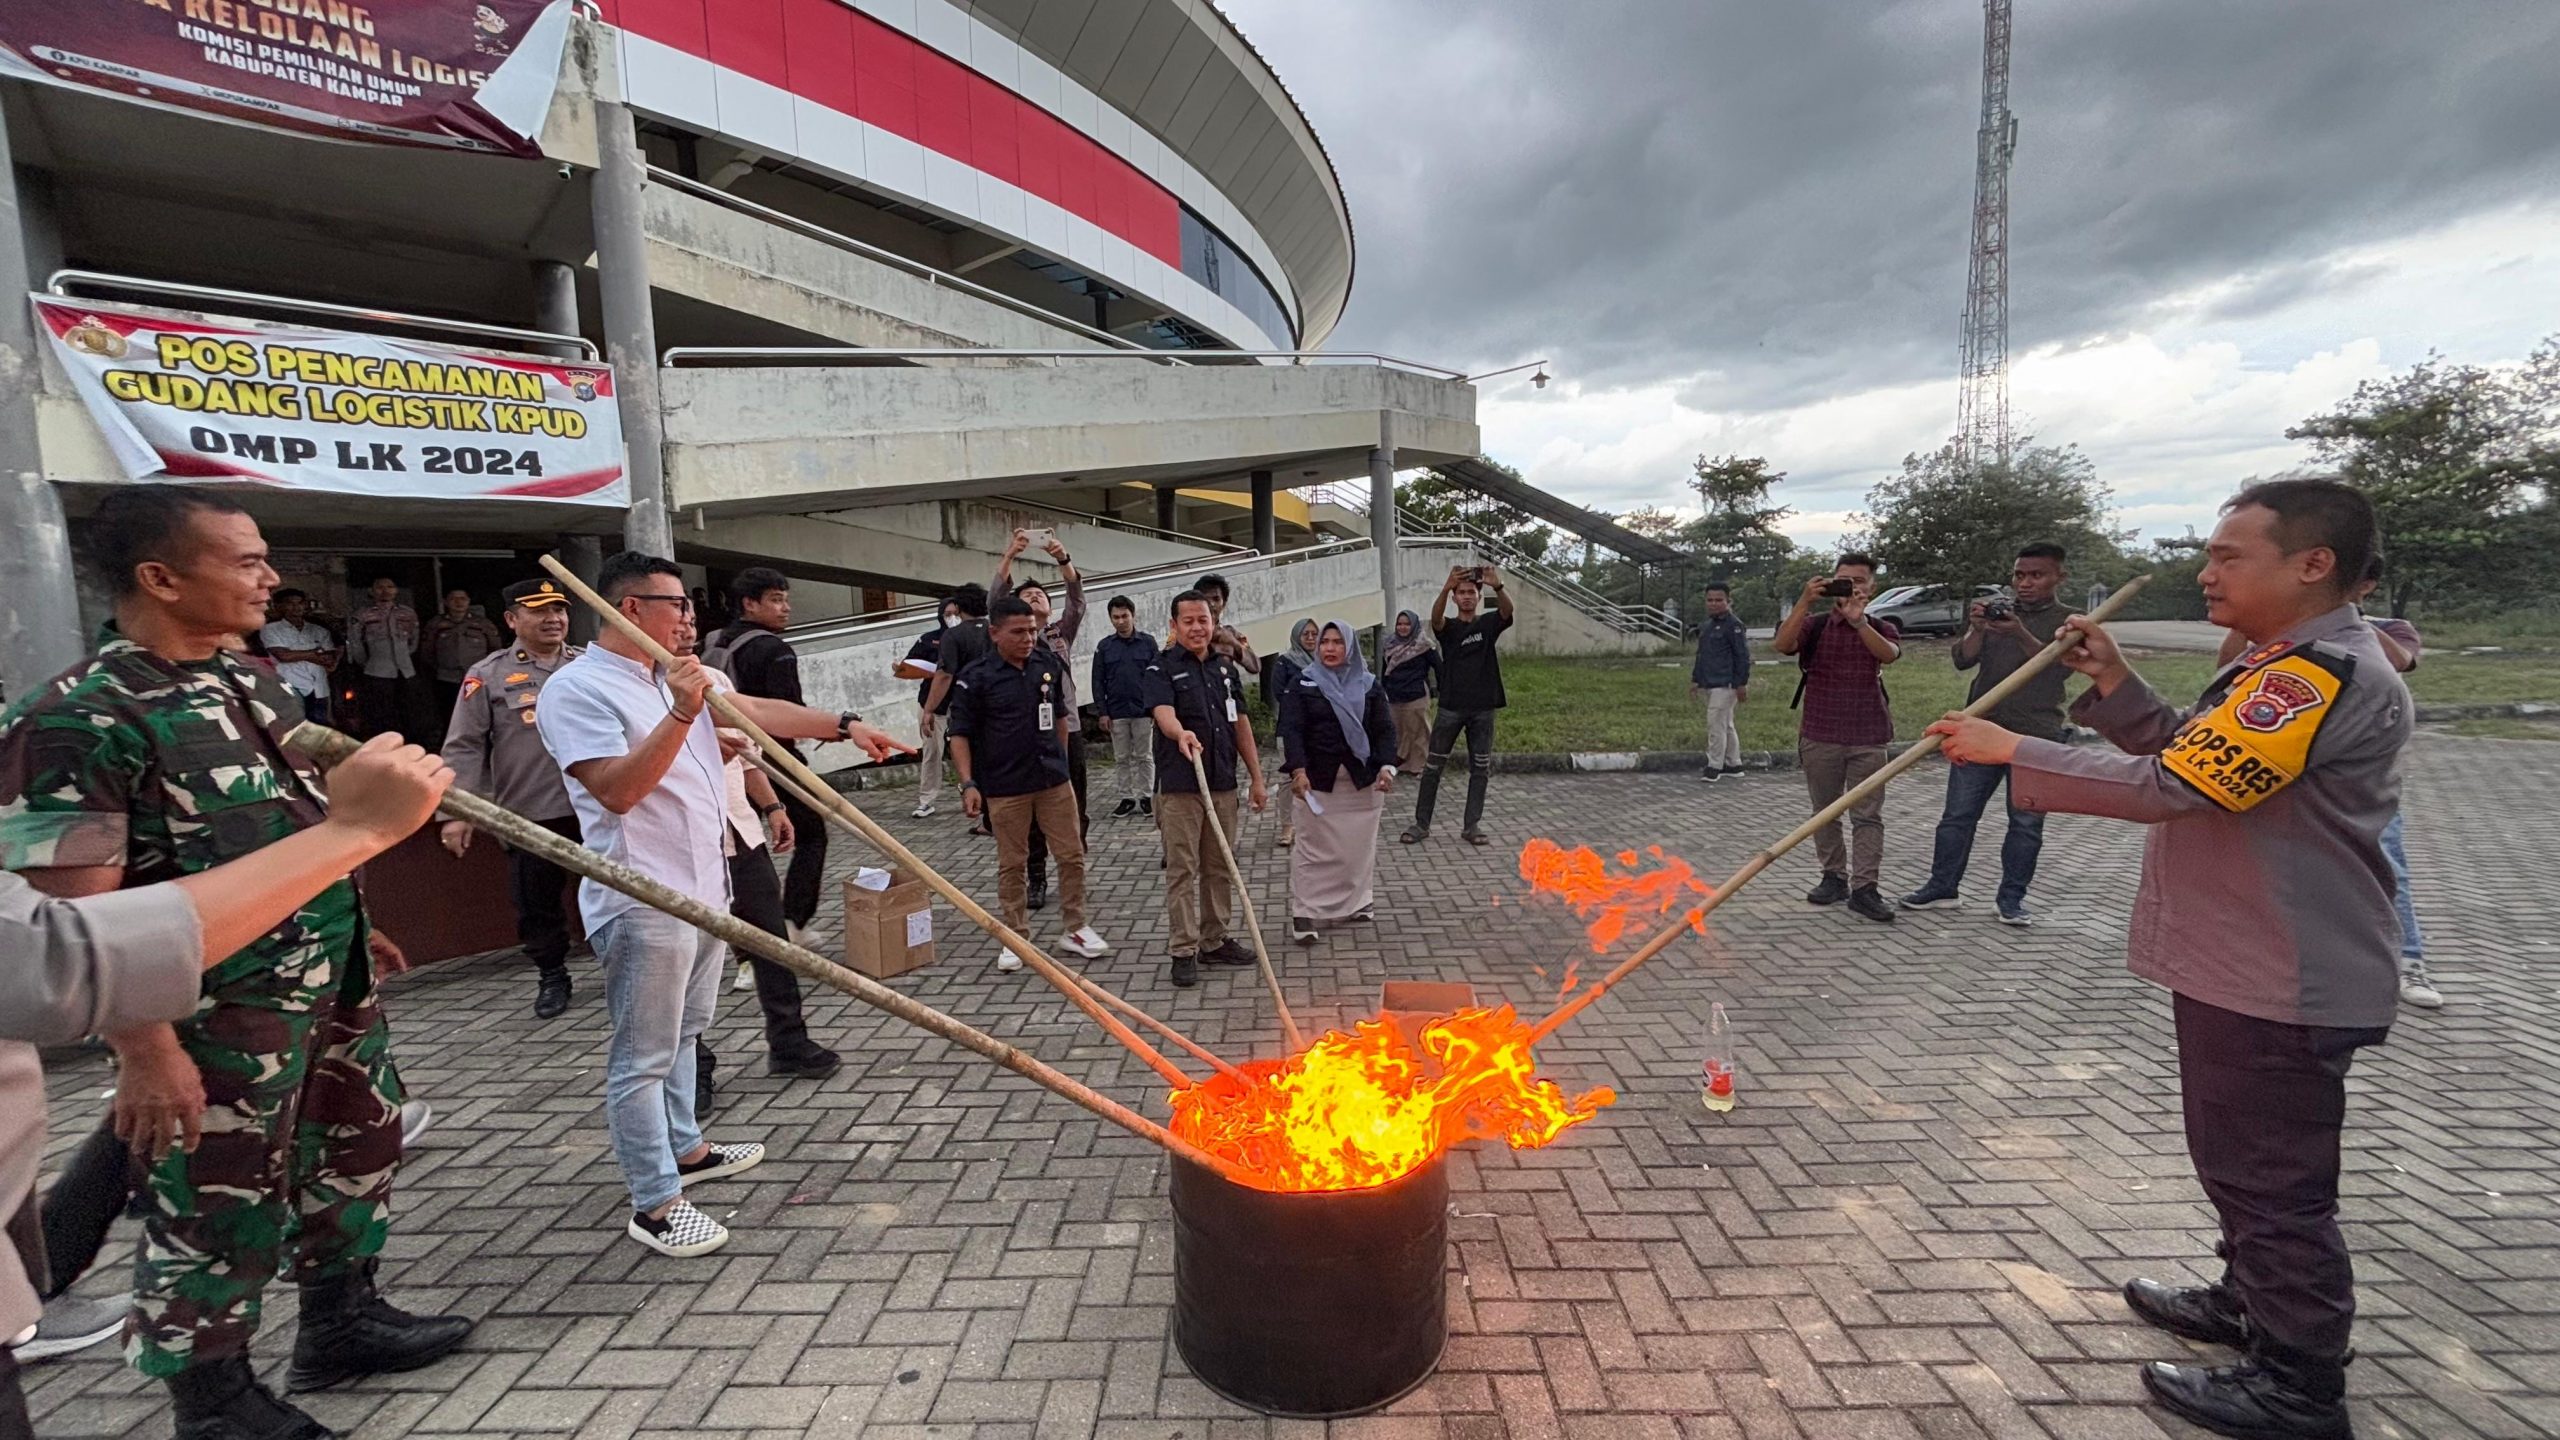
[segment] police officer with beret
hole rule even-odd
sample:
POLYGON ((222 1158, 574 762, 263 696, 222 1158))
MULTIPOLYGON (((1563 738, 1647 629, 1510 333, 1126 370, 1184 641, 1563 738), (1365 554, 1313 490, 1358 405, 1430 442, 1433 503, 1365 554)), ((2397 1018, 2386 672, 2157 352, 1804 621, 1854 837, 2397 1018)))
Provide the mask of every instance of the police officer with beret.
POLYGON ((2065 664, 2094 682, 2072 711, 2125 753, 2111 754, 2017 736, 1986 721, 1951 715, 1930 727, 1957 763, 2006 764, 2019 808, 2110 816, 2151 825, 2129 943, 2130 969, 2172 990, 2185 1130, 2191 1161, 2220 1222, 2221 1280, 2198 1288, 2131 1279, 2124 1293, 2136 1315, 2173 1334, 2242 1351, 2239 1363, 2214 1369, 2153 1361, 2143 1382, 2164 1406, 2214 1433, 2264 1440, 2343 1440, 2351 1435, 2343 1379, 2354 1309, 2351 1262, 2337 1218, 2346 1075, 2356 1049, 2383 1041, 2398 1007, 2398 926, 2381 834, 2398 808, 2402 750, 2413 729, 2409 693, 2351 599, 2378 543, 2374 512, 2360 492, 2330 479, 2293 479, 2254 484, 2224 506, 2200 578, 2212 621, 2249 637, 2254 647, 2220 670, 2195 706, 2176 709, 2135 674, 2104 629, 2078 616, 2066 622, 2065 664))
MULTIPOLYGON (((568 645, 569 596, 550 579, 521 581, 504 589, 504 618, 516 642, 489 655, 465 673, 441 752, 461 789, 513 811, 574 842, 580 832, 560 771, 536 731, 537 699, 545 681, 582 648, 568 645)), ((564 1012, 572 996, 565 960, 570 940, 563 894, 570 876, 553 863, 525 851, 509 850, 510 879, 521 944, 540 970, 535 1016, 548 1020, 564 1012)), ((473 829, 464 822, 449 820, 442 825, 439 839, 458 858, 472 843, 473 829)))

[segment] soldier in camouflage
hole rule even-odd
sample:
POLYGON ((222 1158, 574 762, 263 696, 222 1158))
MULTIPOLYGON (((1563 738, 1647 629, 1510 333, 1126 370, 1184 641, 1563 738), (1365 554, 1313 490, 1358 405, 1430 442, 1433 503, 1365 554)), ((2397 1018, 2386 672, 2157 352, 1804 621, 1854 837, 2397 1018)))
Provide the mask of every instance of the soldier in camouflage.
MULTIPOLYGON (((145 1221, 126 1350, 135 1367, 170 1384, 180 1440, 313 1440, 330 1432, 257 1382, 246 1361, 266 1282, 288 1261, 302 1291, 302 1318, 288 1388, 319 1389, 362 1374, 416 1368, 448 1354, 471 1329, 465 1318, 410 1316, 379 1298, 371 1277, 387 1231, 391 1180, 401 1157, 398 1081, 376 995, 366 913, 352 881, 331 886, 267 934, 204 973, 199 1005, 189 1019, 109 1034, 121 1066, 113 1123, 147 1165, 145 1221)), ((303 709, 276 680, 225 650, 227 639, 255 627, 276 579, 254 520, 218 493, 140 485, 111 496, 91 522, 90 539, 116 592, 116 622, 95 655, 12 708, 0 733, 0 864, 56 896, 100 893, 206 871, 322 820, 327 803, 315 773, 281 746, 303 709)))

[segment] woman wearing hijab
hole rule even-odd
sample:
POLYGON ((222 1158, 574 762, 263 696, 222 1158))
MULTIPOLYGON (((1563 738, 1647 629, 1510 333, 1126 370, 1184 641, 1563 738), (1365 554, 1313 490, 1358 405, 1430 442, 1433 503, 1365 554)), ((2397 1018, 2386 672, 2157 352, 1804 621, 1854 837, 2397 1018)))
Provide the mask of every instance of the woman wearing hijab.
POLYGON ((1350 628, 1337 620, 1319 626, 1314 664, 1305 668, 1282 696, 1280 730, 1294 808, 1304 806, 1303 832, 1291 858, 1291 938, 1302 945, 1314 942, 1317 921, 1370 919, 1377 842, 1387 794, 1395 775, 1395 724, 1383 687, 1366 668, 1350 628))
POLYGON ((1430 682, 1438 667, 1439 655, 1417 611, 1400 611, 1380 659, 1379 674, 1395 722, 1397 766, 1404 769, 1419 768, 1426 756, 1431 725, 1429 703, 1430 682))
MULTIPOLYGON (((1293 625, 1287 645, 1264 671, 1265 697, 1276 712, 1285 707, 1304 673, 1317 666, 1318 624, 1312 617, 1302 619, 1293 625)), ((1295 844, 1298 807, 1294 800, 1283 808, 1278 844, 1286 848, 1295 844)))

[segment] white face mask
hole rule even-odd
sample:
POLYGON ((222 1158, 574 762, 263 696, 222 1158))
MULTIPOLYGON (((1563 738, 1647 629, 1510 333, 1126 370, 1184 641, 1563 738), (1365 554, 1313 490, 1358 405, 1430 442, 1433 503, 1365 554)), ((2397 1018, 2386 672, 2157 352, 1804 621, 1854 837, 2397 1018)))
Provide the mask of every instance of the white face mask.
POLYGON ((955 615, 945 615, 942 620, 943 628, 950 628, 959 624, 962 617, 955 615))

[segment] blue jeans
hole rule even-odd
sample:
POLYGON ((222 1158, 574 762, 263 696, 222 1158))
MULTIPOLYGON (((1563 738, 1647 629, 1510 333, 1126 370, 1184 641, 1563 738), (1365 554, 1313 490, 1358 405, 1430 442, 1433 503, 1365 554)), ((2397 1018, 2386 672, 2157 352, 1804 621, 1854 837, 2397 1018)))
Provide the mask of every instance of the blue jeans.
POLYGON ((676 1160, 703 1143, 696 1113, 695 1044, 711 1018, 728 955, 725 943, 669 915, 639 907, 610 920, 591 938, 604 971, 607 1006, 613 1028, 606 1068, 606 1110, 612 1145, 636 1210, 650 1211, 682 1194, 676 1160))
MULTIPOLYGON (((1950 766, 1945 807, 1936 831, 1930 888, 1951 893, 1958 891, 1970 861, 1977 825, 1992 796, 2008 779, 2009 767, 2001 765, 1956 764, 1950 766)), ((2040 854, 2045 815, 2040 812, 2022 811, 2015 805, 2013 791, 2007 803, 2007 827, 2001 850, 2002 876, 1996 899, 2004 909, 2022 905, 2040 854)))
POLYGON ((2404 823, 2401 813, 2396 810, 2380 836, 2380 843, 2392 869, 2394 880, 2394 902, 2401 928, 2400 956, 2404 962, 2422 962, 2424 958, 2423 938, 2411 892, 2410 872, 2404 844, 2404 823))

